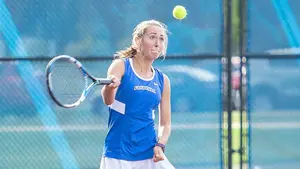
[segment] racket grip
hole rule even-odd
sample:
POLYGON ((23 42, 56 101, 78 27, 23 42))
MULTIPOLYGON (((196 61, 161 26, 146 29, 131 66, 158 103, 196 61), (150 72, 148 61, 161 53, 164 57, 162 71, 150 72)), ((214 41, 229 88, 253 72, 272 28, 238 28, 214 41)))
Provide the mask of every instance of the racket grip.
POLYGON ((110 79, 99 79, 98 82, 98 84, 102 85, 106 85, 112 83, 112 80, 110 79))

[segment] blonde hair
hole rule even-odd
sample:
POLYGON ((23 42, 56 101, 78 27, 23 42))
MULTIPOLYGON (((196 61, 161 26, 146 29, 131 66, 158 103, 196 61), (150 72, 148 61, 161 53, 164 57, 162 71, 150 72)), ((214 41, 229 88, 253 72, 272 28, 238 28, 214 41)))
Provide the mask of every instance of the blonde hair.
POLYGON ((141 38, 143 37, 145 33, 147 28, 150 26, 157 26, 164 29, 165 35, 166 35, 164 47, 164 50, 161 55, 162 56, 165 58, 166 54, 167 47, 168 43, 168 39, 167 35, 169 34, 169 30, 168 32, 167 27, 164 23, 154 20, 146 20, 148 21, 143 21, 137 25, 134 29, 132 36, 133 36, 132 41, 132 45, 127 48, 123 50, 118 51, 114 56, 116 57, 114 58, 127 58, 134 57, 137 53, 137 49, 134 48, 134 46, 138 46, 137 45, 135 41, 137 38, 141 38))

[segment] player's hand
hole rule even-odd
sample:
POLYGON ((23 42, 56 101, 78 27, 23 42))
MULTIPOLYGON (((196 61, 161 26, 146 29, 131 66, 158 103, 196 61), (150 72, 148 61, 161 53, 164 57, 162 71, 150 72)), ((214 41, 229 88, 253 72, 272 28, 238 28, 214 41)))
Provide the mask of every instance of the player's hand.
POLYGON ((106 86, 112 89, 114 89, 118 87, 119 87, 121 82, 120 82, 119 78, 113 75, 111 76, 110 77, 111 81, 112 79, 112 83, 106 86))
POLYGON ((154 149, 154 153, 153 160, 154 162, 158 162, 164 160, 164 157, 162 148, 158 146, 155 146, 154 149))

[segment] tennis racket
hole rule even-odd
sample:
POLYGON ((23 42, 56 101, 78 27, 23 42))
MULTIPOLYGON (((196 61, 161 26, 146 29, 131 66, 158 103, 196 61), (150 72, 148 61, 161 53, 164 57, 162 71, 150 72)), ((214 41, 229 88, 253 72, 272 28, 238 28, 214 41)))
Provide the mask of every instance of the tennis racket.
POLYGON ((55 103, 62 107, 69 108, 75 107, 84 101, 86 97, 93 87, 99 85, 106 85, 112 83, 111 79, 101 78, 97 78, 88 73, 81 63, 73 57, 66 55, 61 55, 53 58, 48 64, 46 68, 46 80, 48 92, 55 103))

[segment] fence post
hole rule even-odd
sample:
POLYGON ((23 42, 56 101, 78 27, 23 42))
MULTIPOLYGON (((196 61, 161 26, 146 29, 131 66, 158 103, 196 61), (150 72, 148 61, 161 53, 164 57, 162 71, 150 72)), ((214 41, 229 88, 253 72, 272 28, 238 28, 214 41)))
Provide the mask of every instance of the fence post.
POLYGON ((232 96, 231 91, 232 87, 231 84, 232 78, 231 76, 232 64, 231 60, 232 56, 231 47, 232 49, 232 8, 231 10, 232 1, 230 0, 224 0, 224 23, 225 27, 224 36, 224 52, 225 50, 224 57, 226 62, 227 86, 226 90, 227 92, 227 118, 227 125, 228 137, 227 135, 228 141, 228 150, 228 156, 228 169, 232 169, 232 124, 231 126, 232 120, 232 96))

